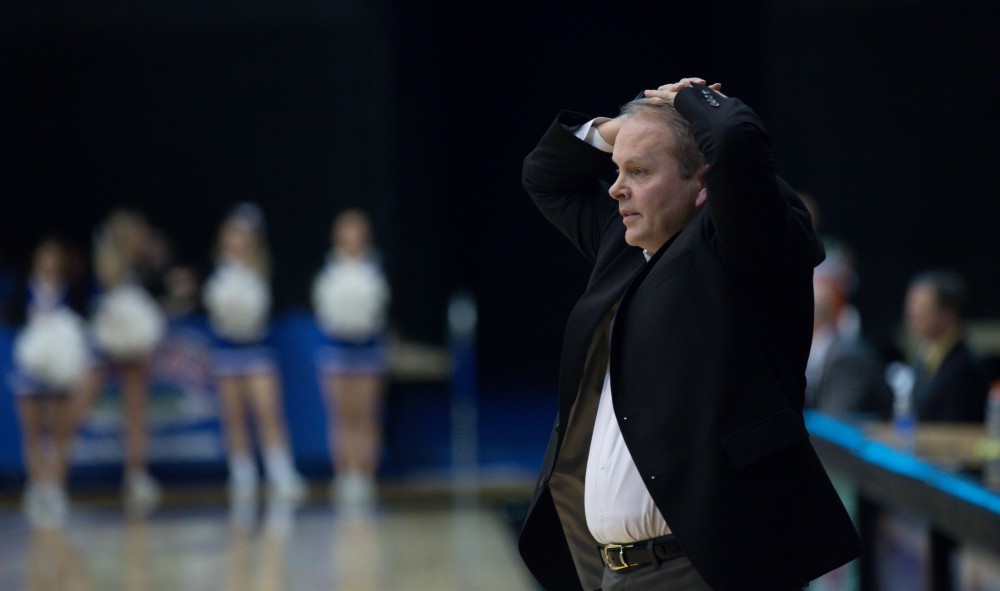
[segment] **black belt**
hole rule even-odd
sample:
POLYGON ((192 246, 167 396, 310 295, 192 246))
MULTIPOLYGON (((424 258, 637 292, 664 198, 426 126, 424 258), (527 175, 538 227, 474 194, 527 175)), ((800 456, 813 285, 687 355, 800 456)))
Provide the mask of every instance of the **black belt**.
POLYGON ((686 555, 671 534, 641 542, 625 544, 611 544, 599 546, 600 555, 605 565, 612 570, 621 571, 651 565, 658 565, 663 562, 686 555))

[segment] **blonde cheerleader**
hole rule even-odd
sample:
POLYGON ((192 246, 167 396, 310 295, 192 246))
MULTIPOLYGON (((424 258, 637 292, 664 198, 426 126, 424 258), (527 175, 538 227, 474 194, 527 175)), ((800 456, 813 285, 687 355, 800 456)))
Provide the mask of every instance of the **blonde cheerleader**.
POLYGON ((150 360, 165 332, 165 318, 155 301, 140 284, 135 273, 136 264, 146 244, 150 230, 144 218, 136 212, 119 209, 112 212, 95 234, 94 265, 100 292, 96 298, 91 323, 92 338, 97 353, 85 388, 79 415, 80 421, 95 401, 109 374, 114 371, 120 383, 125 451, 123 485, 126 502, 133 508, 148 510, 156 506, 161 496, 159 483, 150 475, 148 468, 148 411, 150 360))
POLYGON ((230 494, 233 501, 239 503, 255 498, 258 486, 258 470, 253 455, 248 419, 252 414, 261 442, 264 466, 272 497, 297 501, 305 495, 304 482, 294 467, 282 410, 280 384, 274 348, 270 338, 269 316, 271 304, 269 283, 270 264, 265 235, 264 219, 259 209, 251 204, 242 204, 234 209, 224 221, 219 231, 216 253, 216 267, 204 286, 203 296, 215 342, 212 365, 216 379, 228 452, 230 494))

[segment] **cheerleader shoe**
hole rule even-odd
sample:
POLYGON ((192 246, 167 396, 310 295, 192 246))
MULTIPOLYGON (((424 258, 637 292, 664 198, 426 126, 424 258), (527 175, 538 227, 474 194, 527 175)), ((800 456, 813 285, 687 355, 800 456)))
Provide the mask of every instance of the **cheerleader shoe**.
POLYGON ((65 490, 58 486, 52 486, 44 487, 42 492, 47 511, 50 518, 50 523, 52 527, 63 527, 66 521, 68 514, 68 499, 65 490))
POLYGON ((42 498, 38 487, 30 485, 26 487, 22 497, 22 509, 29 523, 34 527, 41 527, 45 520, 45 510, 42 498))
POLYGON ((40 529, 50 529, 61 528, 65 523, 68 512, 68 504, 65 493, 60 487, 50 485, 30 486, 25 492, 23 504, 26 516, 32 527, 40 529))
POLYGON ((240 472, 232 471, 228 483, 228 492, 232 503, 251 502, 256 502, 258 486, 258 478, 255 471, 240 472))
POLYGON ((138 472, 127 474, 124 481, 124 489, 126 504, 137 509, 146 511, 154 509, 160 503, 162 495, 159 483, 146 471, 138 472))
POLYGON ((307 492, 305 483, 301 476, 294 472, 290 472, 279 477, 271 479, 269 494, 271 499, 294 503, 298 503, 304 500, 307 492))
POLYGON ((274 447, 266 450, 263 457, 265 470, 270 484, 270 495, 272 499, 288 501, 296 503, 303 501, 307 493, 305 482, 294 467, 292 456, 289 449, 282 447, 274 447))
POLYGON ((376 499, 375 485, 371 479, 360 474, 352 473, 346 473, 332 480, 330 496, 333 503, 342 508, 352 510, 368 510, 374 507, 376 499))

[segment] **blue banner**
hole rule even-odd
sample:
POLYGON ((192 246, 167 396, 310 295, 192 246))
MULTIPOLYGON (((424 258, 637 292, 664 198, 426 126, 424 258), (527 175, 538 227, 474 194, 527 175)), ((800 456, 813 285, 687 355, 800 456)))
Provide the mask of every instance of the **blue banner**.
MULTIPOLYGON (((224 468, 225 450, 210 364, 212 341, 205 317, 196 316, 172 322, 151 363, 150 399, 148 408, 149 452, 151 465, 181 466, 197 464, 224 468)), ((326 439, 326 411, 320 392, 313 354, 322 339, 311 314, 293 312, 276 317, 273 328, 274 340, 278 354, 285 412, 289 425, 289 435, 297 463, 309 470, 328 470, 329 460, 326 439)), ((72 464, 74 468, 114 469, 121 465, 123 455, 119 384, 112 370, 108 375, 82 427, 74 446, 72 464)), ((19 479, 23 473, 20 435, 15 404, 7 380, 0 380, 0 475, 19 479)), ((12 347, 15 331, 8 327, 0 327, 0 375, 9 375, 12 364, 12 347)))

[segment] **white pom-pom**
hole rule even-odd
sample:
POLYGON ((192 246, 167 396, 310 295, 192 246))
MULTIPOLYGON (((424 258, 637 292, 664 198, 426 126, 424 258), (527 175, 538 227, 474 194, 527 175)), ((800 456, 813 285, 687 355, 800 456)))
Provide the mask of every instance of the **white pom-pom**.
POLYGON ((261 338, 265 332, 271 301, 271 297, 267 284, 258 274, 243 265, 227 264, 217 269, 206 283, 203 295, 204 303, 209 312, 209 318, 213 329, 221 336, 237 342, 250 342, 261 338))
POLYGON ((165 319, 160 309, 148 293, 138 286, 126 284, 116 288, 103 295, 93 321, 94 338, 99 348, 113 359, 123 361, 139 359, 152 353, 162 338, 165 328, 165 319))
POLYGON ((59 308, 55 310, 34 316, 17 338, 14 345, 14 355, 16 363, 31 377, 53 390, 66 390, 75 385, 82 376, 87 366, 88 357, 86 338, 83 320, 67 308, 59 308))
POLYGON ((386 308, 390 298, 388 285, 376 267, 372 264, 358 261, 344 261, 329 265, 318 275, 313 287, 313 302, 321 328, 329 335, 353 341, 363 341, 383 329, 386 321, 386 308))

